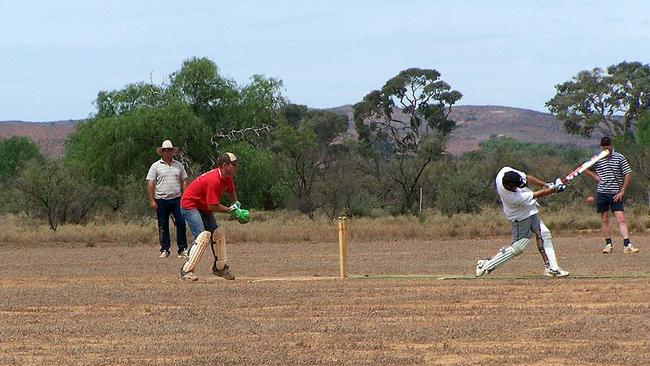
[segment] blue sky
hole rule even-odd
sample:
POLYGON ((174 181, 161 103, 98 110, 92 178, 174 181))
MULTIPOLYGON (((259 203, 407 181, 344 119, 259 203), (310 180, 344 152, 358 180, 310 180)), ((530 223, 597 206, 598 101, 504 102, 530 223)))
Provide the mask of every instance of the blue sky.
POLYGON ((282 79, 290 102, 321 108, 352 104, 402 70, 410 67, 433 68, 442 73, 442 79, 464 95, 459 105, 503 105, 547 112, 544 103, 554 95, 554 85, 569 80, 580 71, 627 61, 650 62, 650 1, 408 1, 247 1, 229 2, 212 0, 162 1, 71 1, 1 0, 0 8, 0 120, 48 121, 86 118, 95 111, 94 100, 99 91, 120 89, 130 83, 142 81, 161 83, 189 57, 208 57, 218 65, 221 73, 244 85, 254 73, 282 79))

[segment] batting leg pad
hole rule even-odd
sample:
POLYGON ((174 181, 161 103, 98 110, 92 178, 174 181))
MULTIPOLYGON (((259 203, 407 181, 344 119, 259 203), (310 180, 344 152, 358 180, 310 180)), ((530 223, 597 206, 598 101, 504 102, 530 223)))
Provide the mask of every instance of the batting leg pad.
POLYGON ((541 222, 541 234, 543 242, 543 249, 549 262, 549 267, 554 270, 557 270, 559 267, 553 245, 552 240, 552 236, 550 230, 541 222))
POLYGON ((498 253, 485 263, 484 262, 483 267, 488 273, 499 267, 505 263, 512 258, 517 256, 521 254, 526 248, 530 242, 530 239, 526 238, 523 238, 511 244, 510 246, 501 248, 498 253))
POLYGON ((227 251, 226 240, 223 228, 219 227, 214 231, 213 235, 215 250, 214 255, 215 253, 216 266, 218 270, 222 270, 226 264, 227 260, 227 251))
POLYGON ((184 272, 192 272, 200 260, 205 250, 210 244, 210 239, 211 235, 209 231, 203 231, 198 235, 190 249, 189 253, 189 257, 188 261, 184 264, 183 269, 184 272))

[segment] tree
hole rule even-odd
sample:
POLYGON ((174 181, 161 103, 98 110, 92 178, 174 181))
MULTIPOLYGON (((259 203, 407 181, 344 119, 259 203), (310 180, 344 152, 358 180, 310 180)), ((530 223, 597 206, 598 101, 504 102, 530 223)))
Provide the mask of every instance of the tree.
POLYGON ((6 139, 0 139, 0 156, 2 157, 0 160, 0 185, 15 177, 29 161, 34 159, 39 160, 43 158, 37 145, 28 138, 23 136, 16 136, 6 139))
POLYGON ((440 158, 445 149, 448 139, 455 127, 455 122, 449 118, 453 105, 462 98, 462 94, 440 79, 440 73, 432 69, 411 68, 403 71, 386 82, 382 89, 373 91, 366 95, 361 102, 354 105, 354 120, 364 154, 376 162, 387 162, 374 171, 376 179, 383 179, 382 175, 387 175, 400 189, 403 195, 401 210, 405 212, 412 209, 417 195, 419 181, 428 165, 440 158))
POLYGON ((108 91, 100 91, 95 102, 97 109, 97 113, 95 117, 99 118, 110 117, 125 114, 143 107, 150 108, 159 108, 168 104, 173 97, 167 91, 164 87, 155 85, 148 83, 140 82, 138 83, 130 84, 120 90, 108 91))
POLYGON ((108 117, 96 117, 78 125, 77 129, 70 137, 66 145, 66 158, 76 161, 86 168, 90 177, 99 184, 116 187, 120 177, 140 176, 143 180, 147 169, 154 160, 158 158, 155 154, 155 147, 160 145, 163 140, 170 139, 175 145, 180 147, 179 159, 185 160, 188 166, 193 162, 201 162, 205 168, 209 168, 215 151, 210 147, 210 133, 202 122, 186 106, 178 101, 158 108, 141 108, 125 113, 108 117))
MULTIPOLYGON (((640 117, 636 127, 636 133, 634 138, 619 137, 614 140, 617 150, 623 153, 628 160, 633 172, 633 176, 632 185, 640 187, 645 193, 645 199, 650 207, 650 170, 647 169, 650 165, 650 110, 648 110, 640 117)), ((626 194, 627 198, 631 194, 626 194)))
POLYGON ((288 124, 281 125, 277 131, 277 141, 275 149, 283 174, 280 175, 282 181, 292 194, 294 206, 302 212, 312 216, 315 210, 323 206, 323 202, 316 199, 318 184, 323 181, 328 173, 336 164, 335 152, 337 147, 331 143, 337 137, 347 130, 348 118, 328 111, 309 110, 300 106, 291 106, 284 111, 290 116, 292 126, 288 124))
POLYGON ((633 134, 634 123, 638 120, 641 114, 650 107, 650 65, 637 62, 623 62, 608 67, 606 72, 599 68, 595 68, 591 71, 581 71, 572 80, 555 86, 557 94, 545 104, 554 115, 563 123, 568 133, 589 137, 597 130, 604 135, 615 136, 629 134, 633 134))
POLYGON ((33 161, 25 167, 18 177, 14 186, 16 193, 15 197, 25 204, 25 209, 28 214, 35 217, 43 217, 47 219, 50 229, 55 231, 60 224, 71 223, 81 223, 103 198, 104 190, 96 186, 86 179, 82 169, 79 165, 58 161, 33 161))
POLYGON ((206 58, 193 57, 184 61, 180 70, 170 75, 170 90, 172 94, 178 97, 189 106, 196 116, 202 120, 209 128, 215 131, 227 124, 226 111, 230 106, 236 105, 240 98, 235 81, 220 75, 217 65, 212 61, 206 58))

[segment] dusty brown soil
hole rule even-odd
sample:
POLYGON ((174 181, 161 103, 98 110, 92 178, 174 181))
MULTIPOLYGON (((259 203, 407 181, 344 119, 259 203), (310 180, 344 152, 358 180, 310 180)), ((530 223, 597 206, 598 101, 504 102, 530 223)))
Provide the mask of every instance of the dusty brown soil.
POLYGON ((229 249, 231 267, 238 277, 234 282, 213 278, 206 257, 200 265, 198 283, 185 283, 176 278, 181 258, 157 259, 157 247, 133 247, 123 244, 61 246, 45 243, 39 249, 0 245, 0 365, 449 365, 650 365, 650 241, 640 236, 635 243, 642 251, 636 255, 623 255, 619 241, 612 255, 600 255, 600 238, 555 238, 560 264, 573 275, 562 280, 543 277, 541 260, 534 246, 485 279, 473 279, 475 260, 491 254, 501 245, 497 240, 351 243, 348 259, 350 279, 334 279, 338 274, 338 252, 337 243, 287 244, 232 243, 229 249))

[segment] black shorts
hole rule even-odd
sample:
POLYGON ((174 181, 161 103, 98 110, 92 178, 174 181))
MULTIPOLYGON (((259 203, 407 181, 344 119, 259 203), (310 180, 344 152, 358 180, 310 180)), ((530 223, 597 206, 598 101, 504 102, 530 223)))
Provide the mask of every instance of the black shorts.
POLYGON ((623 200, 616 202, 612 199, 616 194, 603 193, 597 192, 596 197, 596 207, 597 213, 603 213, 609 210, 613 212, 618 211, 624 211, 623 200))

